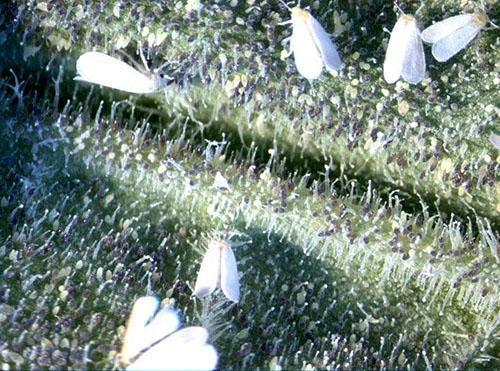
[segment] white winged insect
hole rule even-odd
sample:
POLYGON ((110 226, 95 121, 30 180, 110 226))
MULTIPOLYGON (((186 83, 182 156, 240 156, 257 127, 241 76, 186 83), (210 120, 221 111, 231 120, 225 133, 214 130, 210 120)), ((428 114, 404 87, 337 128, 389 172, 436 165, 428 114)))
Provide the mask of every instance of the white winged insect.
POLYGON ((76 63, 76 67, 78 75, 73 79, 79 81, 84 81, 132 93, 143 94, 154 93, 158 91, 166 85, 166 79, 162 78, 158 72, 159 68, 151 73, 145 64, 146 73, 140 72, 126 63, 120 60, 103 53, 93 51, 82 54, 78 59, 76 63))
POLYGON ((121 362, 130 370, 206 370, 215 369, 218 357, 217 353, 212 345, 207 344, 208 336, 207 330, 202 327, 186 327, 179 330, 181 324, 177 311, 165 307, 159 310, 160 302, 155 296, 146 296, 138 299, 135 303, 129 318, 121 352, 121 362))
POLYGON ((197 278, 194 291, 195 295, 202 298, 211 294, 215 289, 220 288, 227 298, 234 302, 238 302, 240 298, 239 280, 236 259, 231 247, 229 243, 225 241, 211 241, 209 245, 202 262, 200 268, 197 278))
POLYGON ((497 148, 495 149, 500 149, 500 135, 493 133, 490 136, 490 142, 497 148))
POLYGON ((391 33, 386 53, 383 69, 384 79, 389 83, 394 83, 401 77, 406 81, 412 84, 416 84, 423 80, 426 68, 425 56, 422 42, 416 19, 412 15, 402 14, 397 21, 391 33))
POLYGON ((300 8, 300 5, 292 8, 282 1, 282 3, 291 11, 291 20, 280 24, 292 24, 292 34, 290 40, 290 49, 293 53, 296 67, 299 73, 304 77, 311 80, 319 77, 324 67, 331 72, 340 70, 343 66, 340 56, 335 45, 331 40, 329 35, 317 20, 311 15, 309 11, 300 8))
POLYGON ((458 15, 445 19, 430 26, 423 31, 421 35, 423 41, 432 45, 432 53, 435 59, 440 62, 444 62, 448 60, 469 44, 488 23, 488 18, 484 12, 477 12, 475 13, 458 15))

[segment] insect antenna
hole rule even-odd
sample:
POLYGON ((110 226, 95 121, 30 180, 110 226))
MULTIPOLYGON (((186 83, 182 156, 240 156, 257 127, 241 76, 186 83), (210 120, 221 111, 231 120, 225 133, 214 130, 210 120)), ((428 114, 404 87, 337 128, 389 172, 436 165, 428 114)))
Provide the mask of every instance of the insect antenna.
POLYGON ((279 0, 279 2, 285 6, 290 12, 291 10, 291 9, 289 5, 282 0, 279 0))
POLYGON ((397 1, 394 1, 394 5, 404 16, 405 14, 405 13, 399 5, 397 1))
MULTIPOLYGON (((122 49, 118 50, 119 53, 127 58, 128 62, 133 65, 136 69, 140 71, 143 70, 143 66, 136 61, 133 57, 124 50, 120 50, 122 49)), ((148 67, 145 71, 149 71, 148 67)))
POLYGON ((145 57, 142 49, 142 45, 139 45, 139 53, 143 64, 147 72, 150 72, 150 70, 148 66, 147 61, 145 57))

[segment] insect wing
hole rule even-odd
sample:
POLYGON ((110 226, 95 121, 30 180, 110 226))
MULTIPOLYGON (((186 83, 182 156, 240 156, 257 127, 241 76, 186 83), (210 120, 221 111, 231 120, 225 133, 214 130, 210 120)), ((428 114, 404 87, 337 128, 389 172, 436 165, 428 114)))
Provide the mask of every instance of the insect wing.
POLYGON ((500 149, 500 135, 493 133, 490 136, 490 142, 497 148, 495 149, 500 149))
POLYGON ((410 42, 409 33, 410 24, 403 14, 397 21, 391 33, 386 53, 383 69, 384 79, 389 83, 395 83, 401 76, 403 69, 403 64, 405 60, 406 51, 410 42))
POLYGON ((310 21, 309 23, 311 28, 310 32, 314 39, 316 45, 322 57, 323 62, 327 69, 331 71, 334 70, 336 71, 341 69, 343 65, 339 54, 335 45, 328 34, 324 29, 320 23, 312 16, 310 16, 310 21))
POLYGON ((424 42, 429 43, 436 43, 441 39, 449 35, 472 21, 473 14, 462 14, 445 19, 432 25, 428 27, 421 33, 421 37, 424 42))
POLYGON ((126 369, 133 370, 210 370, 215 368, 217 363, 217 354, 213 346, 206 344, 208 337, 208 332, 202 327, 187 327, 176 332, 161 341, 142 355, 126 369))
POLYGON ((469 23, 434 43, 432 47, 432 53, 436 60, 440 62, 445 62, 456 54, 472 41, 481 30, 482 26, 472 21, 469 23))
POLYGON ((176 311, 169 308, 162 308, 156 315, 146 326, 142 335, 145 343, 148 344, 148 347, 154 344, 158 341, 164 338, 178 329, 181 323, 179 316, 176 311))
POLYGON ((210 244, 208 249, 206 252, 201 264, 196 281, 194 292, 198 297, 205 297, 212 293, 218 286, 220 279, 220 262, 221 252, 218 244, 210 244))
POLYGON ((221 280, 220 284, 223 292, 227 298, 234 302, 238 302, 240 298, 239 279, 236 260, 235 256, 229 244, 224 244, 221 248, 221 280))
POLYGON ((141 297, 135 301, 132 311, 128 320, 121 353, 121 361, 126 364, 141 351, 150 345, 144 337, 144 330, 148 322, 153 318, 159 307, 160 303, 156 297, 151 296, 141 297))
POLYGON ((320 76, 323 66, 323 61, 322 56, 307 25, 305 20, 301 17, 293 21, 293 28, 290 45, 294 55, 295 64, 298 71, 302 76, 308 79, 315 79, 320 76))
POLYGON ((417 25, 416 21, 414 18, 407 30, 409 39, 408 41, 401 76, 408 82, 415 85, 424 79, 426 67, 423 45, 417 25))
POLYGON ((78 75, 75 80, 84 81, 101 85, 128 92, 141 94, 154 92, 157 88, 154 79, 143 74, 124 62, 100 52, 87 52, 79 57, 76 64, 78 75))

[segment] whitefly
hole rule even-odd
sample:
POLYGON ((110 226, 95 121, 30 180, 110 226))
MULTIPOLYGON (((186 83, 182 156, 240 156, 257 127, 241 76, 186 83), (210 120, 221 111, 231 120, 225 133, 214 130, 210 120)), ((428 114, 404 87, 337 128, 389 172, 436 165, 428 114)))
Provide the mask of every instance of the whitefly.
POLYGON ((92 83, 131 93, 142 94, 148 94, 157 92, 167 85, 167 83, 170 78, 160 73, 162 67, 154 70, 150 71, 143 59, 146 70, 144 73, 139 71, 125 62, 101 52, 91 51, 83 54, 79 57, 76 63, 77 75, 74 79, 78 81, 83 81, 92 83))
POLYGON ((215 369, 219 357, 214 347, 207 343, 209 336, 208 332, 205 328, 197 326, 186 327, 179 329, 181 322, 176 311, 167 307, 160 308, 160 300, 152 295, 139 298, 135 303, 129 318, 120 356, 121 364, 129 370, 164 370, 168 369, 183 370, 210 370, 215 369))
POLYGON ((422 81, 425 75, 426 68, 425 55, 419 29, 415 17, 403 13, 398 19, 391 33, 387 49, 383 67, 383 71, 384 79, 389 83, 394 83, 401 78, 412 84, 416 84, 422 81))
POLYGON ((488 21, 487 15, 482 10, 474 13, 457 15, 443 20, 428 27, 422 32, 421 36, 424 42, 432 44, 432 53, 435 59, 440 62, 445 62, 451 58, 467 46, 480 32, 486 25, 488 21))
POLYGON ((310 80, 317 79, 320 75, 324 67, 331 72, 340 70, 343 66, 341 59, 336 46, 331 39, 329 35, 318 21, 308 11, 297 6, 290 8, 282 0, 282 3, 291 11, 291 20, 281 23, 282 24, 292 24, 292 34, 290 38, 290 50, 294 55, 295 64, 298 71, 302 76, 310 80))

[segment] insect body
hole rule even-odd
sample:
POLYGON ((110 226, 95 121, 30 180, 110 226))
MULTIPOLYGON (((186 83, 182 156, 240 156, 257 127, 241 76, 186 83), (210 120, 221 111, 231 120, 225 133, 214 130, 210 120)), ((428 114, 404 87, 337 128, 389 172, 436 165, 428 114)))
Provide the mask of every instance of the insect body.
POLYGON ((86 52, 79 57, 76 63, 76 67, 78 75, 74 79, 78 81, 84 81, 97 84, 132 93, 143 94, 153 93, 159 91, 167 82, 157 74, 144 74, 124 62, 120 60, 99 52, 86 52))
POLYGON ((328 34, 321 25, 308 11, 297 6, 290 9, 291 15, 291 20, 284 23, 291 23, 293 28, 290 43, 291 52, 293 52, 297 71, 304 77, 308 79, 315 79, 319 77, 324 66, 328 71, 336 71, 341 69, 343 65, 339 54, 335 45, 330 38, 328 34))
POLYGON ((427 43, 432 44, 432 53, 436 60, 440 62, 444 62, 448 60, 469 44, 485 26, 488 21, 487 16, 481 12, 470 14, 464 14, 451 17, 436 23, 430 26, 423 31, 421 35, 422 39, 427 43))
POLYGON ((408 82, 412 84, 416 84, 423 80, 426 68, 424 51, 419 29, 415 18, 410 15, 403 14, 396 23, 391 33, 385 59, 383 68, 384 78, 388 83, 394 83, 401 77, 408 82))
POLYGON ((217 363, 218 356, 213 346, 207 344, 208 334, 206 328, 193 326, 178 329, 181 323, 177 311, 167 308, 159 309, 160 303, 156 297, 146 296, 138 299, 135 303, 129 318, 121 352, 121 362, 130 370, 163 370, 167 369, 184 370, 214 369, 217 363))
POLYGON ((220 288, 228 299, 234 302, 238 302, 240 298, 239 281, 237 266, 235 257, 230 245, 224 241, 218 241, 216 242, 211 242, 201 264, 196 283, 194 292, 197 296, 202 297, 210 295, 216 288, 220 288))

